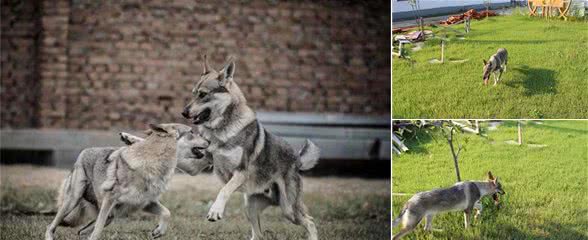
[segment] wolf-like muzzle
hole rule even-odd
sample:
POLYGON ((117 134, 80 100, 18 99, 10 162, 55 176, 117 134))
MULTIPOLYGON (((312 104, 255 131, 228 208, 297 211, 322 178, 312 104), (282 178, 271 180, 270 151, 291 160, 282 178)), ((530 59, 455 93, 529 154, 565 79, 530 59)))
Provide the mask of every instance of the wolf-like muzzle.
POLYGON ((193 123, 197 125, 205 122, 209 120, 210 120, 211 110, 210 108, 207 108, 201 112, 193 118, 193 123))
POLYGON ((200 159, 204 157, 204 154, 202 150, 204 150, 204 148, 196 147, 195 147, 191 149, 191 151, 195 156, 198 159, 200 159))
POLYGON ((211 109, 210 108, 206 108, 195 116, 193 117, 190 116, 190 105, 186 107, 182 113, 182 116, 187 119, 191 119, 193 123, 193 124, 198 125, 210 120, 211 113, 211 109))

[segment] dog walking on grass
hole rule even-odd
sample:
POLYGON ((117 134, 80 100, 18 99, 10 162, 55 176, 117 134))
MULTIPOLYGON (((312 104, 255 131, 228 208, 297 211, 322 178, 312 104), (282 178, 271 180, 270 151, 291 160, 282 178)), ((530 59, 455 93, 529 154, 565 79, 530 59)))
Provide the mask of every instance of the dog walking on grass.
POLYGON ((484 85, 487 85, 491 73, 493 74, 494 80, 494 86, 496 86, 501 77, 502 73, 506 71, 508 59, 508 53, 506 49, 500 48, 495 54, 490 57, 489 61, 483 60, 484 66, 484 70, 483 75, 484 85), (496 75, 498 71, 498 76, 496 75))
POLYGON ((246 216, 251 225, 252 231, 252 239, 263 238, 259 216, 269 206, 280 206, 285 217, 293 223, 305 227, 309 240, 317 240, 317 230, 312 217, 308 215, 306 207, 302 201, 302 180, 299 172, 313 168, 318 162, 320 152, 318 147, 308 140, 302 149, 298 153, 284 140, 268 132, 256 118, 254 111, 248 106, 245 97, 233 79, 235 71, 235 62, 233 58, 229 58, 223 68, 217 71, 209 66, 206 56, 204 56, 204 69, 199 81, 192 90, 193 99, 185 108, 182 114, 185 118, 190 119, 198 126, 199 133, 210 142, 210 146, 206 149, 207 157, 213 158, 214 172, 225 184, 220 191, 209 212, 207 217, 209 221, 217 221, 222 218, 226 203, 233 192, 240 191, 244 193, 246 216))
POLYGON ((432 221, 434 215, 441 212, 454 211, 464 211, 464 218, 465 228, 467 228, 470 222, 472 210, 475 208, 479 210, 476 217, 481 213, 482 209, 481 198, 487 195, 501 194, 505 194, 501 184, 493 175, 489 171, 487 181, 470 182, 470 181, 456 183, 454 186, 442 189, 437 189, 425 192, 421 192, 416 194, 408 200, 400 214, 393 222, 393 227, 402 224, 402 228, 398 234, 393 236, 393 240, 399 239, 417 227, 420 221, 425 217, 426 221, 424 229, 428 231, 432 230, 432 221))
POLYGON ((160 219, 157 226, 152 232, 152 237, 157 238, 163 236, 167 229, 167 223, 171 215, 168 209, 159 202, 159 197, 166 189, 179 160, 185 168, 194 171, 201 168, 192 165, 200 166, 211 165, 194 160, 204 157, 203 153, 192 154, 209 146, 207 141, 191 134, 191 127, 180 124, 159 124, 150 126, 147 138, 143 139, 131 137, 129 141, 127 135, 121 134, 122 140, 131 145, 119 148, 88 148, 80 153, 72 171, 62 184, 59 190, 58 199, 58 211, 53 221, 47 228, 45 240, 53 240, 57 225, 73 227, 84 225, 78 232, 79 237, 84 240, 91 232, 89 239, 94 240, 98 239, 103 228, 111 222, 114 216, 119 216, 139 210, 158 215, 160 219))

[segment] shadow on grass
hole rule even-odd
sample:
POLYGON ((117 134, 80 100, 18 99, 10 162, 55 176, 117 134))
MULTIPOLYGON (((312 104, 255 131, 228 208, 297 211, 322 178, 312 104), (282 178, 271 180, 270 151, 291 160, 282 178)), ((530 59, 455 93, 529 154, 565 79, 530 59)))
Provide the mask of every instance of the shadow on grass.
POLYGON ((581 134, 587 134, 588 132, 588 130, 584 129, 578 129, 570 128, 555 126, 543 124, 541 125, 533 125, 534 127, 541 128, 552 129, 557 131, 560 132, 574 133, 581 134))
POLYGON ((515 226, 508 224, 498 224, 494 227, 490 229, 485 233, 485 237, 500 239, 507 239, 504 237, 508 237, 508 239, 524 239, 567 240, 587 239, 588 237, 586 234, 576 230, 568 224, 564 224, 553 222, 548 222, 542 225, 542 231, 539 233, 531 233, 522 231, 515 226))
POLYGON ((525 65, 519 67, 515 67, 513 70, 523 74, 523 78, 512 81, 507 81, 505 84, 510 87, 516 87, 517 85, 521 85, 525 88, 524 93, 526 96, 539 95, 552 95, 557 94, 557 88, 556 90, 557 83, 555 79, 555 71, 547 69, 537 68, 531 68, 525 65))

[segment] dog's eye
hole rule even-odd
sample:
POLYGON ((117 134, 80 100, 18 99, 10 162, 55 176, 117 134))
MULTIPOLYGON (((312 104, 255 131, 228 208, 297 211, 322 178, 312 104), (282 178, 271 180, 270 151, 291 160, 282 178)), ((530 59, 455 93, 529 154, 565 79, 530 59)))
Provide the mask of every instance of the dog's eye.
POLYGON ((202 98, 206 97, 207 93, 205 92, 199 92, 198 97, 202 99, 202 98))

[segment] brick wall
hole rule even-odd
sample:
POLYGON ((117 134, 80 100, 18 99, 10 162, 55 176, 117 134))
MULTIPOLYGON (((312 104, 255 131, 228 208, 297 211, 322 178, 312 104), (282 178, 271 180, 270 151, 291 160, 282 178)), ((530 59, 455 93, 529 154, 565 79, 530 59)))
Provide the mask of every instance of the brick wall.
POLYGON ((38 115, 37 106, 38 86, 38 49, 37 45, 39 37, 39 25, 38 20, 39 12, 39 8, 38 4, 32 1, 2 0, 0 8, 1 12, 1 31, 0 64, 1 73, 0 82, 0 127, 4 128, 11 127, 32 127, 37 125, 38 115))
MULTIPOLYGON (((190 98, 190 89, 201 73, 201 53, 209 53, 213 67, 220 67, 227 55, 231 54, 237 57, 236 80, 254 109, 265 111, 321 112, 363 114, 384 114, 390 111, 390 79, 389 38, 390 34, 389 1, 372 1, 370 5, 331 1, 296 1, 280 2, 260 0, 248 1, 185 1, 129 1, 101 3, 94 1, 77 0, 73 1, 44 1, 40 19, 43 31, 39 57, 40 81, 39 126, 46 128, 105 129, 118 128, 143 128, 146 122, 182 121, 179 113, 190 98)), ((2 79, 4 88, 5 76, 3 68, 2 79)), ((2 39, 4 49, 4 33, 2 39)))

